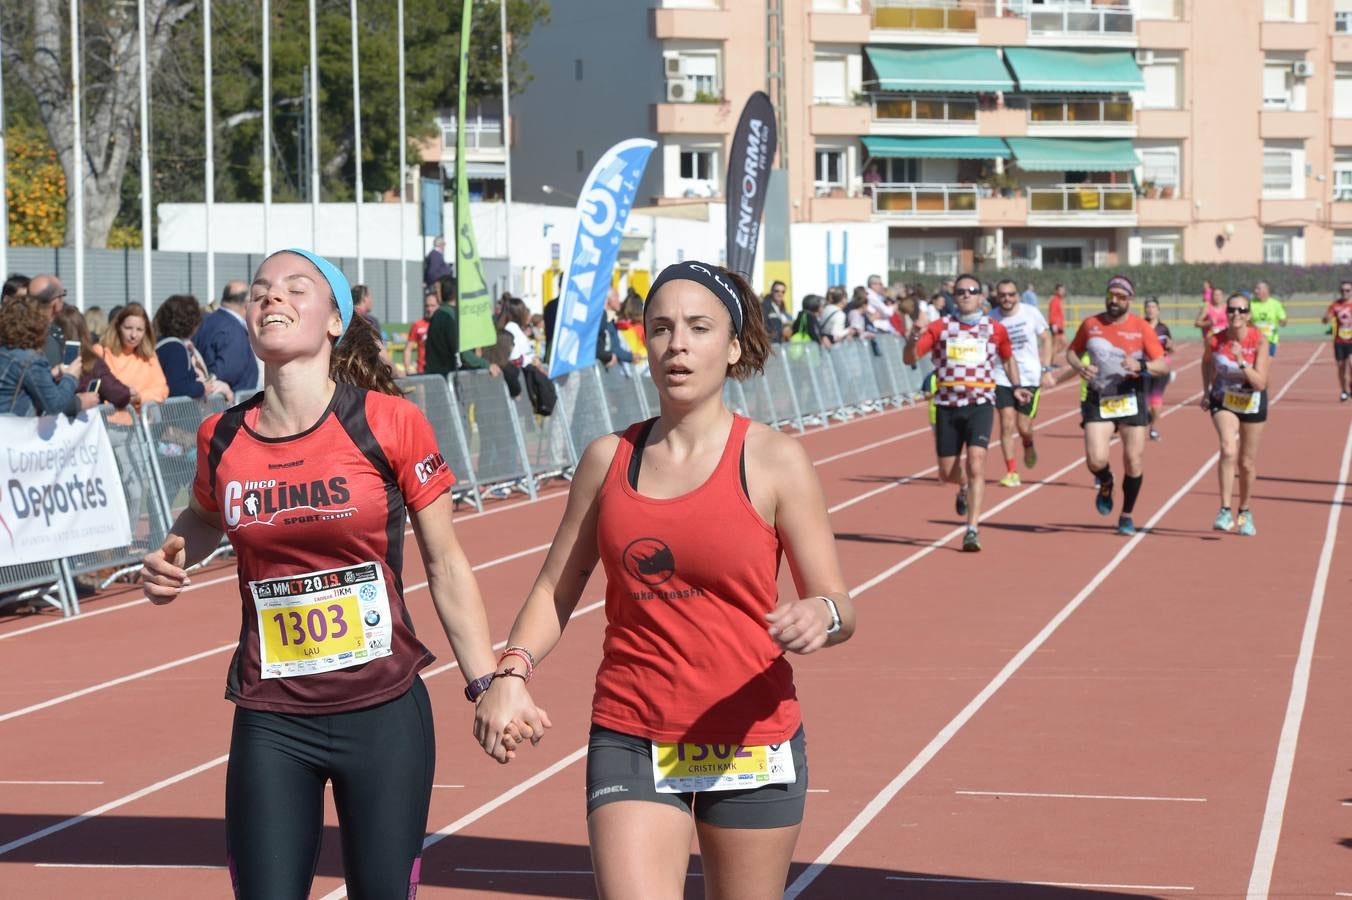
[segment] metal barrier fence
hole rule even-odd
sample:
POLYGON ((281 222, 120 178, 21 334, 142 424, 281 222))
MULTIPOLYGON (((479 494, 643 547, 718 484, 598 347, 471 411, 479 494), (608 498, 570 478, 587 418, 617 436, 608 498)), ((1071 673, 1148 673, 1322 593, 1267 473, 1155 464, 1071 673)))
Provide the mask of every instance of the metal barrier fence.
MULTIPOLYGON (((541 483, 553 478, 569 478, 589 442, 660 413, 659 395, 646 368, 619 364, 607 369, 599 364, 570 374, 555 382, 558 398, 552 416, 537 416, 525 391, 511 398, 506 380, 484 371, 461 371, 448 378, 434 375, 409 376, 398 381, 407 398, 425 413, 456 481, 452 497, 483 511, 485 500, 521 493, 535 500, 541 483)), ((68 615, 79 612, 74 576, 102 572, 102 586, 138 568, 142 555, 160 546, 176 516, 187 507, 198 462, 196 435, 204 419, 224 408, 218 396, 202 400, 175 397, 161 404, 146 404, 140 412, 101 407, 127 499, 132 538, 127 546, 65 559, 0 568, 0 593, 52 604, 68 615)), ((829 427, 830 422, 916 401, 931 366, 926 359, 911 367, 903 363, 901 339, 891 335, 878 335, 826 348, 811 343, 775 344, 763 372, 740 382, 728 379, 723 396, 730 409, 777 428, 829 427)))

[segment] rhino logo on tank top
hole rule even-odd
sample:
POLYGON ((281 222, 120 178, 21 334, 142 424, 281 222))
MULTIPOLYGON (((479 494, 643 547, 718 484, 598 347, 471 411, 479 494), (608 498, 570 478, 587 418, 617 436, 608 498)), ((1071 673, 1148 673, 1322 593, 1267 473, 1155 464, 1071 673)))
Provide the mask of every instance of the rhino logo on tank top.
POLYGON ((625 549, 622 556, 626 572, 635 579, 650 587, 662 584, 670 579, 675 573, 675 564, 673 552, 664 541, 656 538, 644 537, 632 541, 625 549))

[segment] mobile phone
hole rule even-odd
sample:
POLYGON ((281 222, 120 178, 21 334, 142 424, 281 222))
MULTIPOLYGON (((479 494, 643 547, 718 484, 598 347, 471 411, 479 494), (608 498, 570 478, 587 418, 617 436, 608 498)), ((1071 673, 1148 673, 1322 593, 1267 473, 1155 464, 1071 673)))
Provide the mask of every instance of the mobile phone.
POLYGON ((65 341, 63 357, 63 365, 69 365, 73 364, 80 354, 81 345, 79 341, 65 341))
POLYGON ((88 384, 85 389, 86 392, 97 393, 99 392, 101 385, 101 379, 97 378, 93 378, 88 384))

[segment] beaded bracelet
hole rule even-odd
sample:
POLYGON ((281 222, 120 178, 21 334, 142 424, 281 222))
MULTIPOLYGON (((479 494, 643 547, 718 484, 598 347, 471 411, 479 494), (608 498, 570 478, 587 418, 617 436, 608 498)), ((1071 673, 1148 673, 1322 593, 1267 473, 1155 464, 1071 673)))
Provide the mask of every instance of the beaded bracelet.
POLYGON ((528 683, 533 676, 535 667, 533 659, 527 650, 517 647, 508 647, 501 655, 498 660, 499 667, 509 656, 513 656, 521 660, 525 665, 526 670, 524 674, 516 673, 528 683))

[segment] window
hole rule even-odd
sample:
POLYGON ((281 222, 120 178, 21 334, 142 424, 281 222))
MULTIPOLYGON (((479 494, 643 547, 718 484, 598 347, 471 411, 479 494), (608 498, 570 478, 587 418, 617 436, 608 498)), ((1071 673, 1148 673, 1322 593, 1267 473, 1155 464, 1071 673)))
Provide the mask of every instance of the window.
POLYGON ((1291 63, 1281 59, 1275 60, 1270 58, 1265 61, 1263 73, 1263 99, 1264 109, 1292 109, 1291 63))
POLYGON ((1265 143, 1263 171, 1263 198, 1270 198, 1302 199, 1304 194, 1304 185, 1301 173, 1304 163, 1304 152, 1299 146, 1299 142, 1281 142, 1271 141, 1265 143))
POLYGON ((1352 32, 1352 0, 1334 0, 1334 32, 1339 33, 1347 33, 1352 32))
POLYGON ((1333 171, 1333 190, 1332 199, 1336 202, 1352 201, 1352 149, 1341 149, 1335 148, 1333 171))
POLYGON ((1290 21, 1297 20, 1298 7, 1298 0, 1263 0, 1263 18, 1267 20, 1290 21))
POLYGON ((722 96, 718 73, 718 57, 716 53, 691 53, 680 55, 681 62, 685 76, 693 81, 697 97, 702 94, 708 97, 718 98, 722 96))
POLYGON ((1341 118, 1352 117, 1352 66, 1336 66, 1334 90, 1333 114, 1335 118, 1341 118))
POLYGON ((1175 146, 1138 147, 1138 153, 1142 162, 1141 173, 1141 184, 1152 184, 1162 190, 1166 188, 1175 193, 1179 192, 1181 185, 1180 174, 1181 170, 1180 157, 1180 147, 1175 146))
POLYGON ((1175 109, 1180 107, 1179 88, 1181 65, 1181 58, 1176 55, 1165 55, 1157 51, 1152 64, 1141 67, 1145 88, 1139 95, 1140 108, 1175 109))
POLYGON ((817 148, 815 155, 815 186, 819 193, 837 187, 844 187, 845 183, 846 152, 842 149, 836 148, 817 148))
POLYGON ((583 61, 580 57, 575 60, 575 81, 583 81, 583 61))
POLYGON ((680 178, 690 180, 711 181, 714 177, 714 150, 682 150, 680 154, 680 178))
POLYGON ((814 57, 813 74, 813 97, 815 103, 844 103, 847 98, 847 65, 844 56, 818 55, 814 57))
POLYGON ((1167 19, 1171 20, 1179 18, 1179 5, 1177 0, 1138 0, 1138 19, 1167 19))
POLYGON ((1171 233, 1165 234, 1143 235, 1141 241, 1141 265, 1170 265, 1176 262, 1178 255, 1179 235, 1171 233))
POLYGON ((1293 260, 1292 238, 1285 234, 1265 232, 1264 237, 1264 262, 1268 264, 1290 264, 1293 260))
POLYGON ((881 183, 916 183, 920 181, 920 160, 910 159, 881 158, 869 161, 869 167, 875 169, 881 176, 881 183))
POLYGON ((1336 265, 1347 265, 1352 264, 1352 232, 1346 231, 1339 231, 1334 233, 1332 256, 1331 262, 1336 265))

